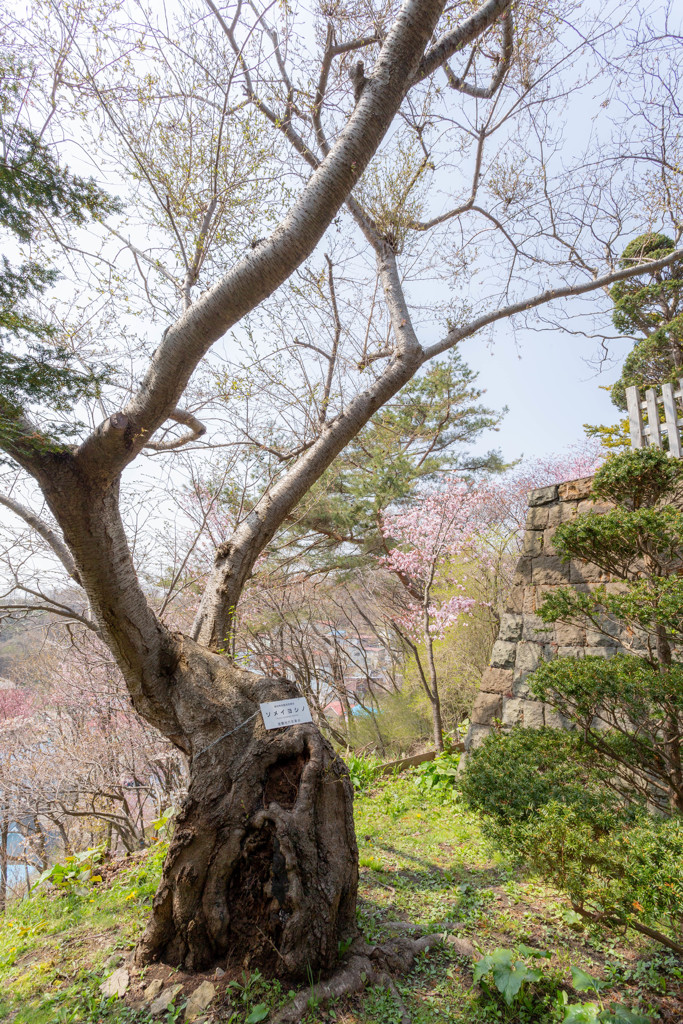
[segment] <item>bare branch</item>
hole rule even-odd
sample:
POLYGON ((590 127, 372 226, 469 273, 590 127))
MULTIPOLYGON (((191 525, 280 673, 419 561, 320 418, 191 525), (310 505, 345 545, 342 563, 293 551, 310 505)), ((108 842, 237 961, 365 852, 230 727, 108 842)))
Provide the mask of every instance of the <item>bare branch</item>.
POLYGON ((467 70, 460 79, 456 76, 447 61, 443 64, 449 85, 453 88, 474 98, 488 99, 493 97, 502 83, 510 65, 513 53, 513 45, 514 39, 512 10, 508 10, 501 18, 503 29, 503 46, 496 70, 488 86, 484 87, 478 87, 465 81, 467 70))
POLYGON ((601 277, 595 277, 588 282, 550 289, 483 315, 463 327, 450 330, 446 337, 426 350, 426 358, 431 358, 447 350, 465 338, 469 337, 490 324, 548 303, 560 298, 584 294, 607 287, 619 281, 661 269, 683 258, 683 250, 676 250, 664 258, 616 271, 601 277))
POLYGON ((4 494, 0 493, 0 503, 16 514, 48 544, 62 564, 70 578, 80 586, 81 581, 72 556, 63 540, 53 528, 36 514, 9 496, 4 494))
POLYGON ((206 433, 206 428, 193 414, 186 410, 179 408, 175 408, 167 418, 184 425, 190 428, 189 432, 174 440, 163 442, 149 442, 143 447, 159 452, 174 450, 200 438, 206 433))
POLYGON ((334 372, 335 370, 338 348, 342 330, 338 307, 334 280, 333 265, 330 257, 326 254, 325 258, 328 265, 328 283, 333 312, 334 324, 334 336, 331 354, 328 359, 328 367, 319 417, 319 421, 321 425, 326 421, 334 372))
MULTIPOLYGON (((332 150, 311 177, 291 207, 288 214, 268 240, 249 252, 233 269, 204 294, 166 331, 138 393, 124 411, 132 429, 123 433, 113 432, 105 425, 85 442, 77 455, 81 463, 97 464, 100 470, 105 449, 111 478, 130 462, 175 407, 197 363, 209 349, 235 323, 273 292, 311 253, 365 169, 390 126, 419 63, 420 56, 441 13, 441 0, 406 0, 380 51, 376 65, 345 127, 332 150)), ((475 16, 468 33, 485 23, 475 16)), ((233 32, 223 21, 223 31, 233 32)), ((488 11, 492 0, 481 9, 488 11)))

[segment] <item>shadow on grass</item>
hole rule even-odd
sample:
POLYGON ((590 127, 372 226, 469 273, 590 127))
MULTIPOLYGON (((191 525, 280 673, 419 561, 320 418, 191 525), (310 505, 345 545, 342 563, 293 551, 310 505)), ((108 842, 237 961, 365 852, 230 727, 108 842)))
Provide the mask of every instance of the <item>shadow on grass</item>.
POLYGON ((385 872, 417 882, 428 880, 428 888, 434 888, 434 881, 443 882, 443 887, 449 887, 455 884, 466 883, 476 888, 490 888, 509 876, 509 871, 499 866, 469 867, 458 865, 452 868, 444 868, 437 864, 391 845, 375 842, 374 847, 399 859, 411 862, 424 869, 423 871, 412 871, 402 868, 385 872))

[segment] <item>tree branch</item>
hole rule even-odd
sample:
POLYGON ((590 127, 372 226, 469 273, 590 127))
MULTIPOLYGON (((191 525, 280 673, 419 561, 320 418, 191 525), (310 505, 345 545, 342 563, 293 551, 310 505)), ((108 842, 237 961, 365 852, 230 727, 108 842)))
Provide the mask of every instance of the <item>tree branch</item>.
MULTIPOLYGON (((406 0, 394 22, 360 98, 330 153, 315 171, 286 216, 269 239, 250 252, 212 288, 199 298, 165 333, 138 392, 124 411, 130 428, 119 435, 106 424, 83 444, 77 456, 80 463, 102 473, 105 456, 110 480, 132 460, 177 405, 190 376, 200 359, 227 330, 269 295, 309 256, 365 169, 393 121, 442 11, 441 0, 406 0)), ((466 19, 463 38, 474 37, 497 12, 503 0, 488 0, 481 9, 488 15, 466 19)))
POLYGON ((635 267, 626 268, 600 277, 596 277, 584 283, 550 289, 482 315, 463 327, 453 329, 440 341, 426 349, 426 358, 429 359, 449 349, 462 340, 473 335, 483 328, 497 321, 548 303, 557 299, 588 293, 611 285, 619 281, 661 269, 683 258, 683 250, 677 250, 660 260, 643 263, 635 267))
POLYGON ((510 65, 513 53, 513 45, 514 39, 512 10, 508 10, 502 17, 503 35, 503 44, 498 66, 488 86, 484 88, 475 86, 465 81, 465 74, 461 79, 456 76, 447 61, 443 64, 447 79, 450 87, 474 98, 488 99, 493 97, 502 83, 510 65))
POLYGON ((440 40, 424 55, 412 80, 412 84, 419 82, 434 72, 457 51, 477 38, 495 22, 497 18, 507 11, 511 4, 511 0, 488 0, 468 18, 461 22, 451 31, 442 36, 440 40))
POLYGON ((51 526, 37 515, 7 495, 0 493, 0 503, 16 514, 49 545, 62 564, 70 578, 80 586, 81 581, 72 556, 63 540, 51 526))
POLYGON ((206 428, 193 414, 186 410, 179 408, 175 408, 167 418, 189 427, 189 432, 172 441, 164 442, 149 442, 143 447, 159 452, 169 451, 177 449, 203 436, 206 432, 206 428))

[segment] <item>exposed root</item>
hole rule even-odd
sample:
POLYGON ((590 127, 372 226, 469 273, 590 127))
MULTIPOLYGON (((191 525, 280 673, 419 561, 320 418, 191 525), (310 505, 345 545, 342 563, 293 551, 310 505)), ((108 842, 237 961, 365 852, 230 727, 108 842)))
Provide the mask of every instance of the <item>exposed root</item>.
POLYGON ((385 985, 391 993, 399 1009, 401 1016, 401 1024, 412 1024, 411 1019, 395 984, 391 976, 386 975, 385 980, 385 985))
POLYGON ((392 974, 405 974, 412 968, 416 956, 442 941, 442 933, 435 933, 416 939, 400 936, 381 946, 371 946, 361 941, 354 944, 351 954, 343 967, 327 979, 301 992, 274 1017, 273 1024, 298 1024, 309 1008, 332 999, 362 991, 367 985, 380 985, 389 988, 400 1010, 403 1024, 410 1024, 409 1016, 393 981, 392 974))

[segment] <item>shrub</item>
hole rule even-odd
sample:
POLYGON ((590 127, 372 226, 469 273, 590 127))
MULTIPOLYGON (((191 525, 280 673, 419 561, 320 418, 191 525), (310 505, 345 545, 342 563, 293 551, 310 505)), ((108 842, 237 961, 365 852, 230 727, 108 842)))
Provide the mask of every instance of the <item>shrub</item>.
POLYGON ((459 753, 446 751, 429 762, 425 762, 414 769, 417 788, 425 795, 431 796, 452 797, 455 792, 460 757, 459 753))
POLYGON ((496 829, 509 828, 526 821, 550 801, 571 805, 602 806, 605 800, 604 775, 593 754, 578 734, 546 728, 536 730, 517 727, 507 734, 494 732, 489 735, 483 745, 469 755, 458 785, 466 800, 496 823, 496 829))
POLYGON ((683 862, 683 820, 678 814, 668 819, 648 814, 635 800, 628 804, 613 787, 609 767, 601 763, 592 747, 577 734, 516 728, 509 735, 493 734, 469 758, 459 785, 469 804, 484 813, 484 831, 499 846, 532 866, 540 875, 566 892, 575 910, 588 919, 612 927, 631 926, 683 954, 683 879, 679 865, 683 862), (673 938, 660 930, 662 926, 670 928, 673 938))

